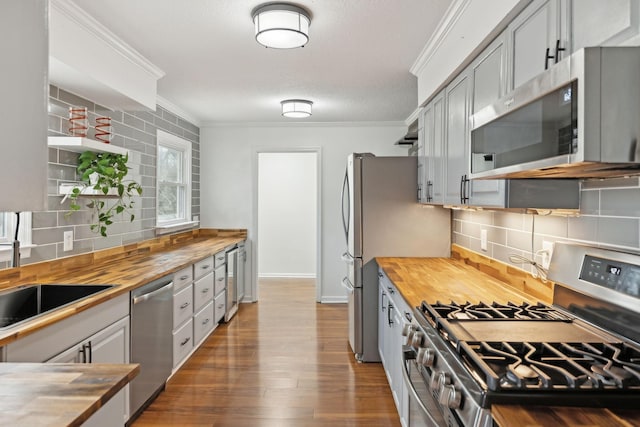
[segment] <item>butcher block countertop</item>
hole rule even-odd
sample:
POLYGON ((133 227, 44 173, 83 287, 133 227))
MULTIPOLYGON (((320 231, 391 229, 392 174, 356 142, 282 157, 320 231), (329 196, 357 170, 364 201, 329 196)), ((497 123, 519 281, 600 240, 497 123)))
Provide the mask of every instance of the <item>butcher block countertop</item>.
POLYGON ((139 373, 139 364, 55 364, 23 363, 0 363, 0 419, 5 426, 37 426, 42 427, 79 426, 101 407, 139 373))
MULTIPOLYGON (((454 245, 451 258, 376 258, 377 263, 384 271, 406 301, 412 307, 419 306, 423 300, 428 303, 457 301, 483 302, 551 302, 544 287, 551 284, 535 283, 518 273, 510 274, 505 271, 511 267, 495 267, 497 262, 478 254, 472 253, 461 247, 454 245), (491 276, 509 277, 512 282, 508 284, 491 276), (526 289, 534 289, 533 294, 528 293, 526 289)), ((537 407, 518 405, 493 405, 491 409, 494 420, 499 427, 561 427, 640 426, 640 410, 624 410, 600 408, 552 407, 537 407)))
POLYGON ((177 271, 246 239, 246 230, 213 230, 201 229, 185 233, 153 239, 143 242, 52 261, 27 265, 17 268, 0 270, 0 290, 6 290, 23 284, 48 283, 73 284, 104 284, 117 285, 110 289, 24 323, 0 331, 0 346, 4 345, 85 310, 89 309, 158 278, 177 271))

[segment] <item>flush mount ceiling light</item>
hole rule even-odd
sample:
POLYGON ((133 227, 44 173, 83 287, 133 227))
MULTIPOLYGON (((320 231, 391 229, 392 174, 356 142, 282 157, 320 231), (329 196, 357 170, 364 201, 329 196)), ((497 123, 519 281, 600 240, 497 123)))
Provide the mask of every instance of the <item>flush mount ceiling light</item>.
POLYGON ((286 117, 295 118, 303 118, 308 117, 312 115, 311 111, 312 109, 313 102, 311 101, 299 99, 291 99, 287 100, 281 101, 282 111, 282 115, 286 117))
POLYGON ((304 46, 309 41, 309 35, 310 15, 302 7, 287 3, 268 3, 257 7, 253 10, 252 15, 255 27, 255 35, 257 42, 266 47, 281 49, 295 48, 304 46))

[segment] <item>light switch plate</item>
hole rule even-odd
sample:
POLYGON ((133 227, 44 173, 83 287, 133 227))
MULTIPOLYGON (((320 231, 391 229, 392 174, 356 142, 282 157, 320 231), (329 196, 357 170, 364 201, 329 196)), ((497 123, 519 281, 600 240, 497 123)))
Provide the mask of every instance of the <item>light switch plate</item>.
POLYGON ((549 267, 554 248, 554 242, 548 241, 543 241, 542 246, 542 261, 541 261, 543 269, 548 269, 549 267))
POLYGON ((67 231, 63 233, 63 251, 69 251, 73 250, 73 231, 67 231))
POLYGON ((480 237, 481 241, 480 246, 481 244, 481 250, 486 251, 487 251, 487 244, 488 246, 487 237, 487 230, 485 229, 481 229, 480 237))

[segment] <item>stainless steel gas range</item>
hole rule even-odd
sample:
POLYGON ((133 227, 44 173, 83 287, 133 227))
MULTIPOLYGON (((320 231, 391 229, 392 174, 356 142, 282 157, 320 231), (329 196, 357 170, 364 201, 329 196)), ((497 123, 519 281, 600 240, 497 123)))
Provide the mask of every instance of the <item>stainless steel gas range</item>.
POLYGON ((640 256, 584 246, 557 243, 549 271, 549 278, 555 282, 553 305, 516 302, 503 304, 485 302, 472 304, 467 302, 423 303, 414 310, 414 321, 403 330, 408 342, 403 349, 403 359, 405 382, 409 391, 409 426, 470 426, 487 427, 493 424, 490 409, 492 404, 502 404, 607 407, 636 407, 640 397, 640 256))

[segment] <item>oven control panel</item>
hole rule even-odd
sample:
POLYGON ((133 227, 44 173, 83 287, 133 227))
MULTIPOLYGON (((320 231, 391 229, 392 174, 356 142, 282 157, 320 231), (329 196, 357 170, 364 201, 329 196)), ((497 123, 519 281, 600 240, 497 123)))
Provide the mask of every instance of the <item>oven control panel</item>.
POLYGON ((611 289, 636 297, 640 297, 640 266, 635 265, 623 262, 610 260, 585 254, 581 271, 579 278, 588 282, 611 289))

